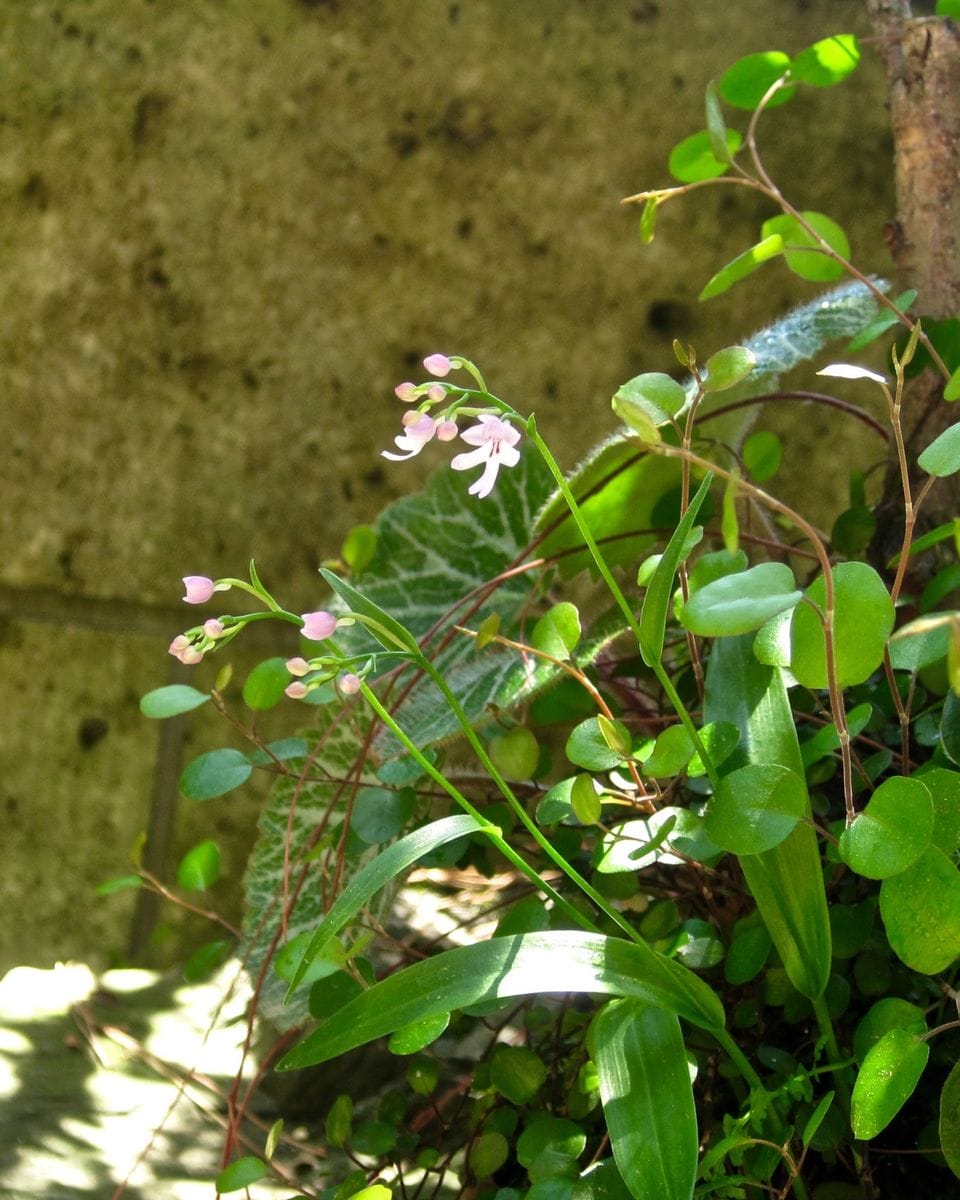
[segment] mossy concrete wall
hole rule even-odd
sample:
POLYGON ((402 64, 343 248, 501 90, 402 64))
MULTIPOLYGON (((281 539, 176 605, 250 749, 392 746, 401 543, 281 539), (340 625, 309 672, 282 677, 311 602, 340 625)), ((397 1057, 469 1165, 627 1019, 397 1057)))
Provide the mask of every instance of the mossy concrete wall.
MULTIPOLYGON (((859 0, 341 0, 47 0, 0 0, 0 242, 2 246, 0 356, 3 444, 0 600, 3 615, 2 840, 0 965, 123 952, 131 898, 93 901, 94 882, 125 871, 128 849, 154 813, 161 850, 181 747, 138 716, 137 696, 171 677, 165 644, 190 618, 179 603, 179 575, 239 573, 250 556, 295 611, 317 602, 316 567, 354 522, 366 520, 443 458, 442 448, 409 466, 377 457, 398 429, 393 387, 431 350, 469 353, 499 392, 531 410, 568 464, 613 426, 607 400, 619 382, 643 369, 669 369, 675 335, 709 353, 810 293, 776 265, 726 299, 699 307, 695 295, 714 269, 750 243, 768 208, 734 188, 699 194, 662 212, 654 245, 643 248, 621 196, 667 181, 666 154, 677 140, 701 126, 704 84, 743 52, 779 47, 792 52, 833 31, 867 32, 859 0)), ((799 206, 826 210, 848 227, 864 267, 885 270, 880 231, 891 210, 889 153, 880 72, 868 55, 859 77, 838 91, 811 94, 765 119, 762 135, 771 171, 799 206)), ((223 841, 235 900, 245 841, 256 818, 253 794, 174 813, 167 862, 203 835, 223 841)), ((200 719, 186 733, 186 753, 231 742, 225 723, 200 719)), ((280 636, 249 649, 237 665, 292 646, 280 636)), ((209 687, 216 665, 203 664, 196 674, 209 687)))

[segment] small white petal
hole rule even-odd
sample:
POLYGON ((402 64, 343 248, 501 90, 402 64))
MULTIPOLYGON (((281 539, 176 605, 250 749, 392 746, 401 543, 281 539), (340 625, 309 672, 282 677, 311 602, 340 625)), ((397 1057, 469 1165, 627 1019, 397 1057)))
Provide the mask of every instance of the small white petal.
POLYGON ((884 376, 855 364, 837 363, 828 366, 817 372, 818 375, 842 378, 853 380, 866 379, 882 384, 888 383, 884 376))

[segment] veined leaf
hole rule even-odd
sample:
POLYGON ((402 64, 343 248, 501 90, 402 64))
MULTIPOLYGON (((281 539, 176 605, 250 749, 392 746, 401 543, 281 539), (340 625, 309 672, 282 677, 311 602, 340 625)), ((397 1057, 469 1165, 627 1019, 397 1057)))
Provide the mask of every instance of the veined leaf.
POLYGON ((593 1019, 588 1036, 588 1048, 598 1071, 600 1093, 613 1156, 634 1200, 690 1200, 697 1175, 698 1153, 697 1121, 685 1045, 676 1015, 631 997, 606 1004, 593 1019))
POLYGON ((635 996, 673 1012, 699 1026, 715 1030, 723 1027, 725 1013, 717 995, 698 976, 640 943, 575 931, 511 935, 444 952, 389 976, 341 1008, 280 1061, 278 1069, 291 1069, 321 1063, 420 1019, 491 1000, 531 994, 579 992, 635 996))

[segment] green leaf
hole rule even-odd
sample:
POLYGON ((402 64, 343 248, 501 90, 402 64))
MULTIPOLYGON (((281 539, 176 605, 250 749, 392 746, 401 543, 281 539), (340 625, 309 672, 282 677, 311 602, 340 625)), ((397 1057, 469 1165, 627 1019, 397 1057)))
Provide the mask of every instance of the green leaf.
POLYGON ((570 791, 570 804, 574 814, 580 823, 586 825, 594 824, 599 820, 602 809, 602 801, 594 785, 593 777, 588 774, 579 774, 574 778, 570 791))
POLYGON ((494 1088, 514 1104, 522 1105, 531 1100, 539 1090, 547 1076, 547 1064, 535 1053, 526 1047, 501 1045, 496 1047, 490 1061, 490 1081, 494 1088))
POLYGON ((350 820, 350 830, 367 845, 378 845, 397 837, 410 822, 416 803, 416 795, 412 788, 404 788, 399 791, 365 786, 357 792, 350 820))
POLYGON ((698 1154, 697 1120, 685 1046, 677 1016, 631 997, 604 1005, 593 1020, 588 1035, 588 1048, 598 1072, 600 1093, 614 1159, 634 1200, 690 1200, 697 1176, 698 1154))
POLYGON ((483 1133, 475 1139, 470 1148, 468 1158, 469 1169, 478 1180, 484 1180, 490 1177, 503 1166, 509 1156, 510 1146, 505 1136, 499 1132, 494 1130, 483 1133))
POLYGON ((956 19, 960 19, 960 0, 937 0, 935 11, 936 15, 956 19))
POLYGON ((278 1069, 292 1069, 323 1062, 391 1032, 412 1021, 491 1000, 531 994, 577 992, 634 995, 676 1012, 683 1018, 708 1029, 721 1029, 725 1018, 719 998, 699 977, 642 944, 574 930, 508 936, 447 951, 396 972, 344 1006, 282 1059, 278 1069))
POLYGON ((531 646, 562 661, 570 657, 580 641, 582 630, 578 608, 572 603, 565 601, 556 604, 536 622, 531 637, 531 646))
POLYGON ((235 749, 227 748, 208 752, 199 756, 183 771, 180 781, 181 792, 188 799, 195 801, 206 801, 223 795, 242 785, 249 777, 253 769, 247 757, 235 749))
POLYGON ((853 34, 838 34, 818 41, 794 57, 791 67, 791 79, 817 87, 829 87, 838 84, 857 68, 860 58, 860 51, 857 39, 853 34))
MULTIPOLYGON (((953 1065, 942 1088, 940 1102, 939 1126, 940 1146, 948 1165, 955 1176, 960 1177, 960 1060, 953 1065)), ((960 0, 958 0, 956 16, 960 17, 960 0)))
POLYGON ((102 882, 95 887, 94 894, 99 897, 105 897, 121 891, 138 889, 142 887, 144 881, 140 875, 127 875, 102 882))
POLYGON ((621 386, 613 397, 613 409, 630 424, 624 405, 631 409, 640 408, 655 426, 666 424, 682 407, 687 399, 685 389, 670 376, 662 373, 645 373, 632 378, 621 386))
POLYGON ((952 861, 937 847, 929 846, 915 864, 899 874, 883 880, 880 890, 880 911, 891 948, 908 967, 923 974, 936 974, 951 965, 960 953, 960 874, 952 861))
POLYGON ((960 366, 953 371, 944 388, 943 398, 945 402, 953 402, 960 398, 960 366))
POLYGON ((682 724, 666 727, 657 737, 652 753, 643 761, 643 774, 649 778, 670 778, 680 774, 694 754, 694 746, 686 729, 682 724))
POLYGON ((188 983, 200 982, 206 979, 227 959, 233 943, 226 939, 216 939, 203 945, 189 957, 183 968, 183 978, 188 983))
POLYGON ((654 238, 656 217, 659 201, 656 196, 649 196, 645 202, 642 210, 640 222, 640 237, 642 244, 650 244, 654 238))
POLYGON ((642 658, 649 667, 659 663, 662 653, 668 612, 670 608, 675 575, 683 559, 690 549, 689 540, 696 518, 713 482, 713 472, 708 472, 690 503, 669 541, 646 590, 639 623, 640 634, 639 645, 642 658))
MULTIPOLYGON (((882 664, 885 645, 894 625, 894 607, 884 582, 873 568, 861 562, 838 563, 832 570, 835 593, 834 638, 838 685, 843 689, 863 682, 882 664)), ((790 669, 799 683, 813 689, 825 689, 828 683, 822 625, 816 613, 807 604, 801 604, 794 610, 791 626, 792 655, 790 669)), ((807 590, 806 596, 823 611, 825 604, 825 585, 821 574, 807 590)))
POLYGON ((840 838, 839 848, 842 859, 857 873, 871 879, 883 879, 895 875, 911 866, 929 845, 934 823, 934 811, 930 793, 920 780, 902 777, 891 777, 879 785, 866 807, 844 831, 840 838))
MULTIPOLYGON (((791 214, 781 214, 763 222, 760 235, 765 239, 774 236, 782 237, 786 263, 795 274, 804 279, 816 282, 829 282, 840 278, 844 273, 845 268, 821 249, 818 239, 809 232, 791 214)), ((808 226, 833 250, 844 259, 850 259, 849 242, 843 229, 833 220, 821 213, 805 210, 801 215, 808 226)))
POLYGON ((326 946, 365 906, 374 895, 420 858, 439 847, 471 833, 481 832, 483 828, 474 817, 465 814, 441 819, 412 832, 387 848, 357 873, 334 902, 307 945, 302 958, 291 980, 287 995, 288 1000, 303 978, 312 961, 323 952, 326 946))
POLYGON ((709 802, 705 815, 706 829, 712 840, 721 848, 740 855, 755 855, 774 848, 786 838, 806 812, 807 802, 806 784, 799 775, 788 768, 774 764, 750 764, 723 777, 715 794, 709 802))
POLYGON ((227 1193, 240 1190, 261 1179, 265 1178, 269 1173, 267 1166, 262 1160, 254 1156, 246 1156, 236 1160, 217 1175, 215 1186, 218 1194, 227 1193))
POLYGON ((715 637, 743 634, 757 629, 773 616, 795 606, 803 595, 797 590, 793 572, 786 564, 767 561, 738 574, 724 576, 706 585, 695 592, 681 610, 680 619, 685 628, 700 636, 715 637))
POLYGON ((611 747, 601 728, 597 717, 591 717, 579 723, 571 732, 566 743, 565 751, 567 759, 573 764, 590 771, 607 771, 613 769, 622 763, 624 759, 623 753, 611 747))
MULTIPOLYGON (((718 86, 719 94, 728 104, 739 109, 751 111, 757 108, 763 97, 772 85, 788 71, 791 65, 790 56, 778 51, 769 51, 744 56, 728 68, 721 78, 718 86)), ((796 91, 796 87, 786 87, 779 90, 768 103, 770 108, 786 103, 796 91)))
POLYGON ((450 1013, 439 1013, 418 1021, 413 1022, 396 1030, 388 1040, 388 1050, 394 1055, 407 1055, 417 1053, 434 1042, 443 1034, 449 1024, 450 1013))
POLYGON ((809 1146, 826 1116, 835 1096, 835 1092, 831 1091, 822 1097, 813 1112, 804 1124, 801 1136, 801 1142, 805 1148, 809 1146))
POLYGON ((242 691, 243 702, 253 711, 266 711, 276 706, 283 698, 285 689, 290 682, 290 675, 286 668, 286 660, 280 656, 263 661, 253 668, 245 680, 242 691))
POLYGON ((921 617, 904 625, 893 634, 889 642, 890 659, 894 669, 914 672, 946 658, 949 646, 951 625, 954 620, 960 618, 960 612, 950 611, 921 617))
POLYGON ((378 540, 377 532, 371 525, 359 524, 348 531, 341 548, 341 557, 350 570, 352 575, 358 575, 363 573, 371 563, 376 552, 378 540))
POLYGON ((922 1008, 899 997, 887 996, 876 1001, 860 1021, 854 1033, 853 1048, 856 1059, 862 1063, 869 1051, 890 1029, 899 1028, 920 1036, 928 1031, 925 1016, 922 1008))
POLYGON ((854 1086, 851 1105, 851 1125, 856 1139, 869 1140, 876 1136, 889 1124, 912 1094, 926 1065, 930 1051, 929 1044, 905 1029, 895 1028, 884 1035, 867 1053, 854 1086))
POLYGON ((917 775, 927 789, 932 799, 934 810, 933 843, 949 856, 960 847, 960 773, 935 766, 917 775))
POLYGON ((728 130, 722 114, 716 81, 711 80, 707 85, 705 92, 705 106, 707 129, 710 140, 711 152, 716 159, 721 162, 732 163, 732 157, 728 141, 728 130))
POLYGON ((152 719, 164 719, 190 711, 209 701, 211 697, 209 693, 203 693, 191 687, 183 685, 169 685, 148 692, 140 700, 140 710, 143 715, 152 719))
POLYGON ((327 1143, 334 1148, 342 1148, 350 1138, 352 1130, 353 1114, 353 1103, 351 1097, 347 1094, 340 1094, 331 1106, 325 1120, 325 1134, 327 1143))
POLYGON ((681 183, 696 182, 721 176, 729 170, 730 162, 742 144, 742 137, 736 130, 726 129, 727 154, 722 160, 713 153, 710 131, 704 130, 688 137, 676 145, 669 156, 668 169, 671 175, 681 183))
POLYGON ((960 421, 948 427, 917 457, 918 465, 928 474, 935 477, 947 477, 960 470, 960 421))
MULTIPOLYGON (((730 722, 713 722, 702 727, 699 731, 700 739, 715 767, 721 766, 736 748, 740 740, 740 730, 730 722)), ((687 765, 687 775, 692 778, 707 774, 699 753, 695 753, 687 765)))
MULTIPOLYGON (((739 861, 748 885, 793 986, 804 995, 815 999, 823 993, 829 978, 832 958, 830 926, 817 837, 811 825, 802 820, 784 842, 763 854, 743 856, 739 861)), ((713 645, 707 671, 704 720, 733 722, 740 730, 741 745, 729 761, 784 765, 801 776, 803 769, 795 723, 781 672, 758 662, 752 654, 752 639, 748 635, 717 640, 713 645)))
POLYGON ((778 233, 764 238, 729 262, 711 278, 699 294, 699 301, 711 299, 725 292, 736 283, 753 273, 764 263, 784 252, 784 240, 778 233))
POLYGON ((421 653, 417 640, 404 626, 375 602, 364 595, 349 583, 322 566, 318 571, 330 587, 343 601, 351 612, 367 618, 370 623, 366 625, 369 633, 388 650, 403 649, 419 657, 421 653))
POLYGON ((731 942, 724 962, 724 976, 727 982, 735 986, 740 986, 756 978, 766 963, 772 947, 772 940, 758 913, 739 919, 734 925, 731 942))
POLYGON ((704 367, 703 386, 705 393, 713 393, 727 390, 742 382, 756 368, 757 360, 752 351, 745 347, 736 345, 723 348, 709 357, 704 367))
POLYGON ((838 515, 833 525, 830 537, 831 546, 834 552, 851 557, 861 554, 871 542, 876 530, 877 522, 874 513, 867 506, 859 505, 847 509, 838 515))
POLYGON ((190 890, 203 891, 215 884, 220 875, 221 857, 218 845, 213 840, 205 840, 196 845, 184 855, 177 869, 177 880, 180 887, 190 890))
POLYGON ((542 1112, 533 1116, 516 1142, 517 1161, 525 1167, 534 1186, 527 1195, 528 1200, 536 1200, 538 1195, 544 1200, 554 1200, 558 1194, 548 1190, 538 1190, 538 1185, 543 1185, 555 1180, 568 1188, 576 1171, 576 1161, 586 1147, 586 1135, 579 1125, 569 1119, 542 1112))
POLYGON ((765 482, 774 476, 779 469, 783 451, 782 442, 776 434, 770 431, 760 430, 747 437, 742 448, 742 455, 746 469, 757 482, 765 482))
MULTIPOLYGON (((847 351, 857 351, 870 344, 889 329, 899 324, 899 315, 885 307, 853 337, 846 347, 847 351)), ((916 290, 910 289, 899 294, 892 302, 901 312, 906 313, 916 300, 917 294, 916 290)))

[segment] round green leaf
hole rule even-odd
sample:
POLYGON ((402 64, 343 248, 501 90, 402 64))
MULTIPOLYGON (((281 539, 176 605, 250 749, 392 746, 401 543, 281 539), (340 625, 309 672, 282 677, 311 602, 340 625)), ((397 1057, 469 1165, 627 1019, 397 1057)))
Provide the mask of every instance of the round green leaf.
POLYGON ((643 773, 650 778, 670 778, 680 774, 694 754, 694 747, 689 734, 682 724, 666 727, 658 736, 652 752, 643 762, 643 773))
MULTIPOLYGON (((960 1060, 952 1068, 945 1082, 941 1093, 939 1123, 940 1147, 951 1171, 960 1178, 960 1060)), ((960 10, 956 15, 960 18, 960 10)))
MULTIPOLYGON (((864 682, 882 663, 885 646, 894 623, 894 607, 884 582, 873 568, 859 561, 837 564, 832 571, 835 590, 834 642, 839 686, 844 688, 864 682)), ((808 605, 800 604, 794 610, 791 625, 792 648, 790 669, 799 683, 814 690, 828 687, 823 632, 819 617, 808 605)), ((822 610, 825 603, 824 577, 818 576, 805 595, 822 610)))
POLYGON ((140 710, 143 715, 152 719, 164 719, 190 711, 209 701, 211 697, 209 693, 204 693, 186 685, 170 685, 155 689, 145 694, 140 701, 140 710))
POLYGON ((863 552, 873 537, 876 529, 876 518, 872 510, 864 505, 855 505, 839 514, 833 525, 830 538, 832 549, 839 554, 854 556, 863 552))
MULTIPOLYGON (((721 176, 729 170, 729 162, 719 160, 714 155, 709 132, 705 130, 688 137, 676 145, 669 156, 668 169, 673 177, 682 183, 695 182, 721 176)), ((736 131, 729 128, 726 132, 727 145, 731 157, 735 154, 742 143, 742 136, 736 131)))
POLYGON ((725 947, 716 928, 708 922, 698 918, 691 918, 684 922, 673 949, 675 956, 688 967, 695 970, 706 970, 723 960, 725 947))
POLYGON ((851 1124, 855 1137, 862 1140, 868 1140, 876 1136, 886 1127, 913 1093, 929 1057, 930 1047, 915 1034, 900 1028, 894 1028, 884 1035, 867 1053, 854 1086, 851 1105, 851 1124))
POLYGON ((947 477, 960 470, 960 421, 948 427, 917 457, 918 465, 928 474, 935 477, 947 477))
POLYGON ((220 875, 221 857, 218 845, 213 840, 205 840, 196 845, 184 855, 177 869, 177 880, 180 887, 190 890, 203 891, 215 884, 220 875))
POLYGON ((960 847, 960 773, 943 768, 936 767, 925 771, 916 777, 922 780, 932 799, 934 811, 934 823, 931 842, 949 855, 960 847))
POLYGON ((267 1166, 263 1161, 254 1156, 247 1156, 236 1160, 217 1175, 215 1186, 218 1194, 227 1193, 240 1190, 261 1179, 265 1178, 269 1173, 267 1166))
POLYGON ((523 1104, 530 1100, 539 1090, 546 1078, 547 1068, 542 1059, 529 1048, 499 1045, 495 1050, 490 1061, 490 1081, 494 1088, 514 1104, 523 1104))
POLYGON ((371 787, 360 789, 356 797, 350 820, 350 831, 368 845, 377 845, 390 840, 400 834, 412 817, 416 801, 416 794, 412 788, 405 788, 399 791, 371 787))
POLYGON ((493 763, 506 779, 512 781, 530 780, 535 774, 540 755, 540 748, 536 738, 532 731, 522 726, 517 726, 491 739, 488 750, 493 763))
POLYGON ((398 1133, 396 1125, 389 1121, 377 1120, 367 1120, 355 1127, 351 1139, 351 1146, 354 1151, 371 1156, 378 1157, 388 1153, 396 1144, 398 1133))
POLYGON ((596 789, 592 775, 580 773, 574 778, 570 793, 570 802, 575 816, 580 823, 586 825, 595 824, 600 818, 602 807, 601 798, 596 789))
POLYGON ((759 629, 770 618, 795 606, 803 594, 797 589, 792 571, 786 564, 768 561, 738 574, 724 576, 704 586, 694 593, 681 611, 680 618, 683 625, 696 635, 712 637, 737 635, 759 629))
POLYGON ((950 644, 952 618, 960 617, 960 613, 950 611, 938 613, 919 618, 903 626, 894 633, 889 642, 890 659, 894 669, 915 672, 945 658, 950 644))
POLYGON ((255 711, 266 711, 276 706, 284 696, 285 688, 290 684, 290 675, 286 668, 286 660, 281 657, 274 657, 260 663, 251 670, 244 683, 241 696, 246 706, 255 711))
POLYGON ((347 1094, 340 1094, 331 1106, 325 1119, 325 1134, 327 1143, 336 1148, 343 1147, 351 1135, 353 1116, 353 1103, 351 1097, 347 1094))
POLYGON ((581 638, 581 624, 578 610, 574 604, 564 601, 555 605, 535 623, 531 638, 531 646, 555 658, 562 660, 569 658, 581 638))
POLYGON ((668 418, 674 416, 683 406, 686 400, 686 393, 683 387, 669 375, 657 372, 640 374, 625 383, 615 393, 614 400, 624 400, 644 408, 656 425, 665 423, 668 418))
POLYGON ((567 1173, 571 1162, 579 1158, 586 1146, 586 1134, 578 1125, 568 1119, 547 1114, 540 1114, 533 1118, 517 1140, 516 1149, 517 1159, 527 1170, 541 1179, 567 1173))
POLYGON ((880 890, 880 911, 891 948, 908 967, 923 974, 935 974, 949 967, 960 953, 960 873, 950 859, 937 847, 929 846, 915 864, 899 874, 883 880, 880 890))
POLYGON ((923 1009, 899 997, 883 997, 875 1002, 860 1021, 854 1033, 853 1042, 854 1054, 859 1062, 863 1062, 868 1052, 886 1033, 895 1028, 899 1028, 918 1035, 928 1032, 923 1009))
POLYGON ((791 67, 791 78, 815 87, 828 87, 836 85, 856 69, 860 59, 860 52, 857 38, 851 34, 839 34, 820 40, 794 57, 791 67))
POLYGON ((751 476, 758 482, 765 482, 774 476, 780 467, 783 447, 780 438, 771 431, 760 430, 750 435, 743 444, 742 453, 745 465, 751 476))
POLYGON ((479 1180, 487 1179, 503 1166, 509 1155, 509 1143, 504 1135, 497 1131, 490 1131, 482 1134, 476 1139, 470 1149, 468 1157, 468 1166, 473 1175, 479 1180))
MULTIPOLYGON (((791 60, 787 54, 777 51, 770 51, 744 56, 728 68, 719 81, 718 90, 723 100, 733 107, 749 111, 755 109, 771 86, 790 68, 791 60)), ((769 103, 770 108, 786 103, 796 91, 796 87, 785 87, 776 93, 769 103)))
POLYGON ((758 914, 755 913, 748 917, 738 920, 734 926, 731 942, 724 965, 724 976, 727 982, 736 986, 742 985, 754 979, 765 965, 772 947, 772 940, 766 928, 758 918, 758 914))
POLYGON ((750 350, 742 346, 735 345, 720 349, 706 360, 703 382, 704 392, 711 393, 726 390, 743 381, 756 367, 756 357, 750 350))
POLYGON ((202 946, 190 956, 183 968, 183 977, 186 982, 193 983, 202 981, 210 976, 226 959, 230 951, 232 943, 225 939, 217 939, 202 946))
POLYGON ((395 1031, 388 1040, 388 1050, 394 1055, 405 1055, 417 1053, 435 1041, 446 1029, 450 1020, 450 1013, 440 1013, 409 1024, 395 1031))
POLYGON ((715 794, 710 800, 705 815, 707 833, 718 846, 737 855, 759 854, 776 846, 788 836, 806 812, 807 794, 804 780, 788 768, 774 764, 750 764, 723 777, 715 794))
POLYGON ((226 748, 205 753, 194 760, 182 773, 180 781, 181 792, 188 799, 195 801, 205 801, 224 795, 244 783, 252 773, 252 766, 246 757, 239 750, 226 748))
POLYGON ((575 765, 591 771, 605 771, 613 769, 622 762, 624 756, 611 748, 603 735, 596 717, 591 717, 577 725, 572 731, 567 741, 565 750, 568 760, 575 765))
POLYGON ((884 879, 905 870, 917 860, 930 843, 934 820, 934 809, 930 794, 922 782, 916 779, 896 776, 886 780, 877 788, 867 806, 843 832, 839 845, 841 857, 857 873, 871 879, 884 879))
MULTIPOLYGON (((820 249, 818 241, 791 214, 782 214, 764 221, 760 234, 764 238, 780 234, 784 244, 784 254, 788 267, 801 278, 816 282, 828 282, 840 278, 844 272, 843 266, 820 249)), ((850 256, 849 242, 843 229, 828 217, 819 212, 805 211, 801 214, 806 223, 838 254, 847 260, 850 256)))
MULTIPOLYGON (((740 729, 730 722, 711 722, 700 729, 699 734, 700 740, 714 766, 719 767, 736 748, 740 740, 740 729)), ((687 765, 687 773, 690 778, 704 776, 706 770, 698 751, 692 757, 687 765)))
POLYGON ((376 550, 378 539, 376 530, 370 525, 360 524, 350 529, 343 542, 341 550, 341 557, 350 569, 352 575, 359 575, 370 565, 376 550))

